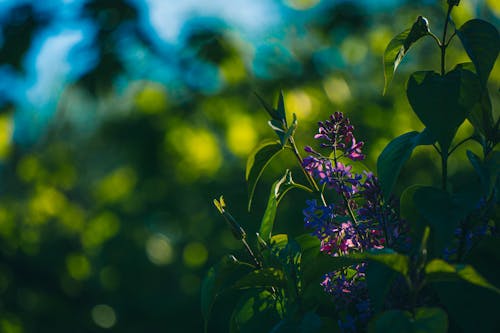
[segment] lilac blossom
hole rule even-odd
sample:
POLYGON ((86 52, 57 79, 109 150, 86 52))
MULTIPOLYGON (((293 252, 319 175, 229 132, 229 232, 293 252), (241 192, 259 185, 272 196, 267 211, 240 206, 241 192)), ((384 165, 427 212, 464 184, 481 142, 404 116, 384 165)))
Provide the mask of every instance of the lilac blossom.
MULTIPOLYGON (((393 201, 385 202, 377 179, 372 173, 354 174, 352 166, 339 161, 346 157, 354 161, 365 158, 362 152, 363 142, 357 142, 353 134, 354 127, 350 123, 349 119, 339 112, 335 112, 328 120, 318 123, 319 129, 314 138, 322 141, 320 147, 329 149, 329 156, 325 156, 310 147, 305 147, 305 151, 311 155, 303 159, 302 167, 321 185, 339 194, 337 202, 320 204, 315 200, 307 200, 307 206, 303 211, 305 225, 321 242, 320 250, 332 256, 341 256, 373 249, 381 249, 387 246, 393 246, 402 239, 408 245, 407 230, 396 209, 397 203, 393 201)), ((339 326, 343 332, 355 332, 357 327, 364 327, 372 314, 365 276, 366 262, 326 274, 321 284, 326 292, 334 297, 337 310, 342 315, 339 326)))

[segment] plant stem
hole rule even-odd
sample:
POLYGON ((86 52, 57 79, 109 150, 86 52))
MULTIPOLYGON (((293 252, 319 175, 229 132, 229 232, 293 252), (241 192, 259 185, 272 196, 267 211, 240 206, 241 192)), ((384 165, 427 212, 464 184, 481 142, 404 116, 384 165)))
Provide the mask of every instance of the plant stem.
POLYGON ((453 5, 448 5, 448 9, 447 11, 445 23, 444 25, 443 36, 441 44, 441 75, 445 75, 445 54, 447 45, 446 40, 446 36, 447 32, 448 24, 450 20, 450 15, 453 8, 453 5))
POLYGON ((447 177, 448 169, 447 165, 448 155, 447 153, 443 153, 441 158, 442 166, 442 188, 445 192, 447 189, 447 177))
POLYGON ((464 139, 458 143, 448 152, 448 156, 450 156, 459 146, 468 141, 472 139, 473 139, 473 137, 469 137, 465 139, 464 139))
POLYGON ((248 243, 246 242, 245 238, 242 238, 241 240, 245 247, 247 251, 250 255, 254 261, 257 266, 257 267, 262 268, 262 264, 257 258, 254 254, 248 243))
POLYGON ((315 192, 319 193, 322 202, 325 207, 328 206, 322 192, 314 179, 305 169, 302 164, 302 158, 299 152, 293 137, 290 137, 289 140, 292 150, 298 161, 302 171, 313 188, 315 192))

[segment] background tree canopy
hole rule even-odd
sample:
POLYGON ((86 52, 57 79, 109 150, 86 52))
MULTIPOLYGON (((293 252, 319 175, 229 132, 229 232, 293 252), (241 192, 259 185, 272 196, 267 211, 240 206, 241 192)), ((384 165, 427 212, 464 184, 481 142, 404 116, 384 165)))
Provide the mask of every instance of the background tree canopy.
MULTIPOLYGON (((223 192, 246 229, 255 234, 273 174, 273 164, 263 176, 251 213, 246 212, 247 193, 244 170, 247 155, 269 133, 264 112, 254 92, 271 102, 282 89, 289 114, 296 113, 301 122, 296 135, 310 141, 316 122, 339 110, 349 115, 366 147, 368 168, 374 170, 377 156, 390 139, 410 130, 424 127, 410 111, 403 92, 406 75, 418 68, 439 69, 431 39, 421 42, 401 65, 387 93, 383 95, 382 53, 392 36, 408 27, 424 9, 431 24, 442 21, 444 1, 421 0, 347 1, 324 0, 184 1, 141 0, 49 0, 45 1, 5 0, 0 2, 0 332, 100 332, 103 328, 115 332, 200 332, 203 326, 199 297, 200 282, 209 267, 229 248, 238 251, 241 246, 225 227, 211 201, 223 192)), ((497 1, 462 0, 452 17, 457 27, 474 16, 499 25, 500 7, 497 1)), ((416 163, 401 172, 408 182, 432 183, 427 170, 439 168, 423 148, 415 152, 416 163)), ((304 207, 304 195, 290 194, 295 198, 282 204, 276 228, 285 223, 303 233, 301 211, 304 207)), ((500 70, 498 61, 490 76, 492 104, 498 118, 500 70)), ((456 38, 447 53, 452 63, 469 61, 456 38)), ((453 185, 460 187, 462 169, 450 170, 453 185)), ((469 124, 460 129, 457 140, 473 133, 469 124)), ((480 149, 472 142, 459 149, 480 149)), ((215 331, 227 331, 223 320, 215 331)))

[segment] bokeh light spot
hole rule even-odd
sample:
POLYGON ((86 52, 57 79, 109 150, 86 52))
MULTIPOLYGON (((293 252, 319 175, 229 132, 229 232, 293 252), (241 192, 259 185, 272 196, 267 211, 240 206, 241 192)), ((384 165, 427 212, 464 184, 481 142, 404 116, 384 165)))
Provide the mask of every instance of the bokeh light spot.
POLYGON ((310 96, 306 92, 302 90, 297 89, 287 92, 284 97, 285 99, 285 103, 287 110, 288 114, 292 114, 295 113, 299 119, 305 120, 311 117, 312 111, 312 102, 310 96))
POLYGON ((104 289, 111 290, 111 291, 116 290, 119 286, 120 282, 120 278, 119 274, 117 270, 111 266, 107 266, 100 270, 99 277, 100 282, 104 289))
POLYGON ((222 162, 222 158, 219 146, 213 134, 206 130, 198 128, 190 128, 186 126, 178 126, 167 134, 167 143, 171 145, 178 152, 179 156, 177 164, 177 170, 182 178, 189 180, 195 180, 202 176, 214 174, 219 168, 222 162))
POLYGON ((35 180, 37 174, 40 167, 38 159, 32 155, 25 155, 19 162, 16 170, 19 177, 22 181, 29 182, 35 180))
POLYGON ((285 0, 285 4, 290 7, 297 10, 304 10, 309 9, 317 5, 320 1, 321 0, 285 0))
POLYGON ((354 65, 358 64, 364 60, 368 52, 368 48, 365 41, 359 38, 353 37, 348 37, 341 45, 340 50, 344 60, 349 64, 354 65))
POLYGON ((66 264, 67 270, 70 276, 76 280, 85 280, 90 276, 91 272, 91 266, 90 262, 87 257, 81 254, 69 254, 66 258, 66 264))
POLYGON ((136 93, 135 98, 135 104, 138 110, 145 113, 150 114, 160 113, 166 110, 168 104, 167 95, 164 87, 158 83, 150 82, 145 83, 141 90, 136 93))
POLYGON ((227 140, 229 149, 236 155, 243 157, 247 156, 255 146, 258 138, 252 121, 248 116, 242 115, 236 116, 234 120, 230 122, 227 132, 227 140))
POLYGON ((106 211, 100 214, 88 222, 88 224, 82 234, 81 239, 83 246, 87 249, 95 248, 99 246, 106 241, 116 235, 120 227, 120 223, 118 218, 115 214, 106 211))
POLYGON ((96 325, 102 328, 107 328, 105 329, 111 328, 115 325, 117 320, 115 310, 111 306, 104 304, 100 304, 93 307, 91 311, 91 315, 93 320, 96 325))
POLYGON ((342 77, 336 76, 332 76, 323 81, 323 86, 328 97, 332 103, 339 105, 343 104, 350 100, 351 96, 351 91, 348 84, 342 77))
POLYGON ((173 246, 169 238, 161 234, 154 234, 147 239, 145 246, 147 256, 150 261, 154 264, 160 266, 168 265, 173 261, 174 257, 174 251, 173 246))
POLYGON ((11 116, 7 114, 2 114, 4 115, 0 115, 0 160, 5 159, 9 154, 11 146, 11 140, 13 131, 13 127, 12 120, 11 116))
POLYGON ((208 256, 208 252, 206 248, 202 243, 198 242, 191 242, 185 246, 183 253, 183 259, 185 265, 192 268, 196 268, 202 266, 207 260, 208 256))
POLYGON ((127 197, 133 190, 137 181, 137 176, 135 170, 127 165, 116 169, 102 179, 100 181, 97 186, 96 194, 96 198, 100 201, 107 203, 117 202, 127 197))

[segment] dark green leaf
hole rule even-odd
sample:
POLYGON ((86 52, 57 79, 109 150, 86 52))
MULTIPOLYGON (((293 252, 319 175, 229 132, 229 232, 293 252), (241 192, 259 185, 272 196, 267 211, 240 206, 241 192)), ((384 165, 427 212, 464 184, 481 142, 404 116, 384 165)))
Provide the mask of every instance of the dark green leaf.
POLYGON ((318 284, 322 281, 322 277, 326 274, 343 268, 348 266, 362 262, 362 260, 345 256, 333 257, 322 253, 313 260, 308 262, 303 261, 302 265, 303 277, 303 284, 307 287, 310 283, 318 284))
POLYGON ((280 91, 277 108, 276 110, 279 117, 279 120, 283 123, 285 127, 287 126, 286 115, 284 101, 283 93, 284 92, 280 91))
POLYGON ((271 191, 268 199, 268 203, 263 217, 260 225, 259 232, 260 237, 266 242, 271 238, 275 219, 278 202, 276 192, 276 188, 280 181, 276 181, 271 188, 271 191))
POLYGON ((457 30, 457 34, 461 41, 464 48, 475 66, 476 70, 481 82, 482 86, 485 87, 490 73, 494 65, 500 50, 500 36, 495 26, 485 21, 478 19, 473 19, 468 21, 457 30))
POLYGON ((458 281, 456 282, 445 282, 433 283, 432 286, 440 298, 440 302, 445 308, 450 317, 450 324, 454 324, 456 328, 453 332, 500 332, 500 318, 498 314, 498 304, 500 304, 500 295, 488 289, 477 286, 464 281, 458 281))
POLYGON ((465 262, 471 265, 492 284, 497 288, 500 288, 500 237, 496 236, 484 236, 473 246, 468 254, 465 258, 465 262))
POLYGON ((499 294, 500 294, 500 290, 491 284, 470 265, 452 265, 441 259, 432 259, 425 267, 426 278, 428 282, 458 281, 462 280, 477 286, 489 289, 499 294))
POLYGON ((434 140, 430 137, 428 129, 419 133, 415 131, 406 133, 394 139, 384 148, 377 161, 377 168, 378 178, 385 198, 388 199, 393 189, 400 172, 404 164, 410 157, 414 149, 419 145, 428 145, 434 143, 434 140))
POLYGON ((320 253, 320 246, 321 244, 318 238, 309 234, 303 234, 295 238, 300 247, 302 254, 302 262, 308 262, 315 259, 320 253))
POLYGON ((411 237, 412 239, 417 241, 421 239, 426 225, 425 220, 422 215, 418 211, 414 202, 414 196, 415 192, 425 186, 421 185, 412 185, 404 190, 400 198, 400 214, 403 219, 409 224, 411 237))
POLYGON ((390 289, 393 284, 393 282, 397 275, 395 271, 391 269, 387 266, 376 262, 370 262, 367 268, 366 278, 368 286, 368 292, 370 299, 370 303, 373 308, 375 312, 381 311, 385 301, 386 296, 390 289))
POLYGON ((431 239, 432 247, 429 249, 434 256, 440 256, 445 248, 453 238, 454 232, 459 223, 475 206, 471 204, 464 204, 462 196, 452 196, 445 191, 431 187, 421 187, 416 189, 413 197, 416 208, 418 212, 425 220, 425 224, 429 225, 431 229, 431 239))
POLYGON ((249 191, 248 210, 250 210, 253 197, 256 185, 265 168, 269 163, 277 154, 283 150, 282 146, 279 142, 275 141, 264 141, 252 152, 248 158, 246 166, 246 179, 248 186, 249 191))
POLYGON ((274 110, 261 96, 256 93, 255 94, 261 103, 262 105, 271 117, 273 119, 280 121, 281 119, 281 117, 277 110, 274 110))
POLYGON ((245 275, 254 269, 251 265, 239 261, 233 256, 226 256, 216 265, 210 269, 206 277, 204 278, 201 289, 201 305, 202 313, 206 323, 208 322, 208 318, 216 298, 222 293, 227 290, 241 277, 245 275))
POLYGON ((408 51, 411 46, 422 37, 427 35, 429 31, 427 21, 424 17, 419 16, 411 28, 400 33, 393 38, 387 46, 383 56, 385 81, 383 94, 385 94, 397 68, 408 51))
POLYGON ((448 328, 448 321, 446 312, 439 308, 416 308, 414 317, 409 311, 395 310, 387 311, 378 316, 375 317, 370 324, 369 332, 376 333, 446 333, 448 328))
POLYGON ((491 194, 497 181, 500 171, 500 152, 494 151, 490 154, 487 160, 483 163, 477 155, 472 152, 468 150, 466 153, 469 160, 474 168, 480 179, 483 190, 484 196, 489 197, 491 194))
POLYGON ((431 71, 421 71, 412 74, 407 85, 407 97, 414 111, 422 122, 430 132, 431 136, 436 138, 440 145, 442 154, 447 154, 457 130, 469 114, 472 108, 480 101, 481 95, 481 87, 477 75, 470 71, 463 69, 455 69, 443 76, 431 71))
POLYGON ((280 306, 271 293, 267 291, 263 291, 249 294, 245 297, 243 297, 235 309, 231 318, 230 331, 232 333, 244 333, 267 332, 271 331, 272 327, 280 320, 280 306))
POLYGON ((283 271, 272 267, 265 268, 259 269, 254 270, 236 281, 232 288, 239 289, 259 288, 268 287, 273 287, 282 288, 285 284, 284 274, 283 271))

